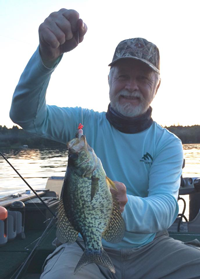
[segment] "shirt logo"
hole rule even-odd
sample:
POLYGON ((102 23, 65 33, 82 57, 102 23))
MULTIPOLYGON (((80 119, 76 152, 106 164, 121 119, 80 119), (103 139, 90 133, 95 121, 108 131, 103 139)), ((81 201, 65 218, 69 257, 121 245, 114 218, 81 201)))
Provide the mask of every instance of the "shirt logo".
POLYGON ((146 164, 152 164, 153 162, 153 157, 147 152, 142 158, 140 161, 145 163, 146 164))

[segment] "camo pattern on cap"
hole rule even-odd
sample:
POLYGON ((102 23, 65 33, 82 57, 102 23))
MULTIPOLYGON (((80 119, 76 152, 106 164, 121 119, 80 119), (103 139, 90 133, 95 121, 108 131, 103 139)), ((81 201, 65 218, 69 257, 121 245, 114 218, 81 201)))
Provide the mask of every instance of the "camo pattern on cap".
POLYGON ((109 66, 111 66, 117 61, 121 59, 127 58, 131 58, 140 60, 149 65, 152 69, 158 73, 160 73, 160 57, 158 48, 153 43, 149 42, 145 39, 141 38, 134 38, 132 39, 128 39, 120 42, 117 47, 114 54, 113 59, 109 66))

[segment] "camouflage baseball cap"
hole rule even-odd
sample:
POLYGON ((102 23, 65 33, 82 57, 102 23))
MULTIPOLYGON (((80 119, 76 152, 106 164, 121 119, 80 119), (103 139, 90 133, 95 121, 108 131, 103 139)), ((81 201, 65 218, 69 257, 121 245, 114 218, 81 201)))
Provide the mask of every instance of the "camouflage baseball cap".
POLYGON ((155 72, 160 73, 160 60, 159 49, 153 43, 149 42, 145 39, 141 38, 131 38, 133 39, 129 39, 121 41, 116 48, 113 58, 112 62, 108 66, 112 66, 119 60, 129 58, 141 60, 143 62, 149 65, 155 72))

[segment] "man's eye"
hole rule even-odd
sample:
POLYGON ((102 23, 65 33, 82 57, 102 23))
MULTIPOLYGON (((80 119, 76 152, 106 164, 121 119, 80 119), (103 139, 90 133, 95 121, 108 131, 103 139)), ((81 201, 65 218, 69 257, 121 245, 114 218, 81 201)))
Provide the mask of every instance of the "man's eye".
POLYGON ((119 75, 119 77, 117 78, 122 79, 128 79, 128 75, 119 75))
POLYGON ((139 76, 139 78, 137 79, 142 80, 148 80, 147 76, 139 76))

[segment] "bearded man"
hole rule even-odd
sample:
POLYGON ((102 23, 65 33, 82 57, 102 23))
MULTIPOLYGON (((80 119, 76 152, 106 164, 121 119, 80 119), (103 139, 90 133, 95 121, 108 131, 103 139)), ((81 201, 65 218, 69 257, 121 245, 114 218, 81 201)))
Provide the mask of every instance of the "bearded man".
POLYGON ((12 120, 28 131, 59 142, 66 143, 73 138, 77 131, 78 124, 83 120, 85 125, 84 132, 88 142, 102 162, 104 168, 108 177, 114 181, 117 191, 112 189, 112 194, 117 198, 126 226, 124 238, 118 243, 110 243, 103 240, 103 247, 110 257, 114 265, 116 272, 114 276, 108 269, 89 263, 74 275, 74 269, 83 252, 77 243, 60 245, 55 250, 46 260, 41 278, 45 279, 66 278, 129 278, 158 279, 162 278, 179 279, 200 278, 200 253, 199 249, 184 244, 169 237, 167 230, 176 219, 178 212, 178 206, 177 201, 182 170, 183 154, 181 141, 174 135, 157 124, 151 117, 152 109, 150 105, 156 94, 160 85, 160 58, 158 48, 152 43, 142 38, 127 39, 119 43, 114 54, 109 75, 110 101, 107 112, 100 113, 80 108, 59 107, 46 105, 45 96, 50 77, 56 67, 60 62, 63 54, 72 50, 82 42, 87 30, 87 26, 79 17, 78 11, 62 9, 60 11, 53 13, 40 25, 39 32, 40 44, 27 65, 16 88, 13 98, 10 114, 12 120))

